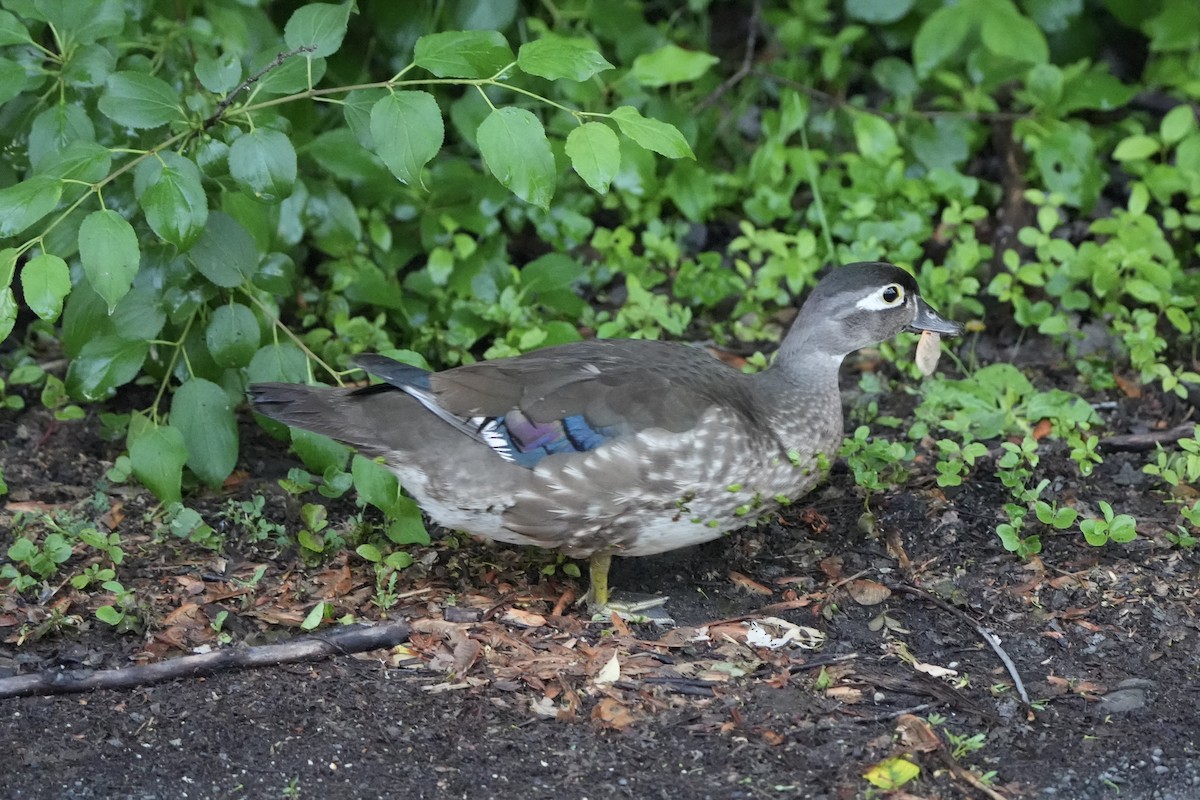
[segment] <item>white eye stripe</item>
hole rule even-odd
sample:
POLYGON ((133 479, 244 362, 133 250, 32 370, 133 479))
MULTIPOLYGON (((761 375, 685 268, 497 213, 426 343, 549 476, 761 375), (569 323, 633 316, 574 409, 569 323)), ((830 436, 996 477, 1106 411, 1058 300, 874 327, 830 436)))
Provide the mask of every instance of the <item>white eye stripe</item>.
POLYGON ((905 291, 900 285, 890 284, 857 301, 855 307, 862 310, 874 311, 891 309, 902 305, 905 299, 905 291), (884 294, 890 290, 894 291, 897 295, 890 303, 884 298, 884 294))

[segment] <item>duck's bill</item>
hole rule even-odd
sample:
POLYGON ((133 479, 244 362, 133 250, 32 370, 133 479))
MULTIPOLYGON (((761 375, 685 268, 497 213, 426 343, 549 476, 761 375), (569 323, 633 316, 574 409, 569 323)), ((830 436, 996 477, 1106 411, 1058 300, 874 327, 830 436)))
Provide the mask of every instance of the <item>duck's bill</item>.
POLYGON ((908 326, 907 330, 917 333, 927 331, 948 336, 959 336, 964 332, 964 324, 945 319, 930 307, 923 299, 916 296, 917 314, 913 322, 908 326))

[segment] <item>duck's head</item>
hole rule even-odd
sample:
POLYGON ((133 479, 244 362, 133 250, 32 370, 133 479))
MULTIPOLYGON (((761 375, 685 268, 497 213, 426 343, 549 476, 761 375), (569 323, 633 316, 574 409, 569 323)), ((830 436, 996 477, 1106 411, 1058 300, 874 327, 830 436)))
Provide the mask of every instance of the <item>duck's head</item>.
POLYGON ((891 264, 880 262, 859 262, 836 269, 818 283, 804 304, 788 338, 797 357, 813 350, 840 359, 851 352, 889 339, 904 331, 921 332, 926 331, 949 336, 960 336, 965 328, 962 324, 943 318, 921 298, 916 280, 907 272, 891 264))

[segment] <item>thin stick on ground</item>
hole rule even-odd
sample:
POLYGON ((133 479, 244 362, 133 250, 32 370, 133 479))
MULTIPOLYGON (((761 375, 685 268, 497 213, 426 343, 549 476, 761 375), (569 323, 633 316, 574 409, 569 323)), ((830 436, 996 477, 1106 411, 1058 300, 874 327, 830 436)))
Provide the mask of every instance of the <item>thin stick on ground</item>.
POLYGON ((334 656, 392 647, 408 640, 411 629, 406 622, 394 622, 375 626, 357 626, 338 629, 327 634, 303 638, 282 644, 228 649, 203 654, 184 656, 170 660, 142 666, 100 671, 80 670, 58 671, 52 670, 0 679, 0 699, 24 696, 78 693, 100 689, 126 689, 173 680, 209 675, 222 670, 253 668, 289 663, 319 660, 334 656))
POLYGON ((1027 707, 1033 705, 1021 679, 1018 671, 1014 663, 1001 646, 997 636, 960 610, 925 591, 907 584, 897 584, 888 587, 892 590, 919 597, 935 605, 958 618, 973 628, 995 653, 1003 664, 1012 679, 1016 690, 1021 699, 1027 707))

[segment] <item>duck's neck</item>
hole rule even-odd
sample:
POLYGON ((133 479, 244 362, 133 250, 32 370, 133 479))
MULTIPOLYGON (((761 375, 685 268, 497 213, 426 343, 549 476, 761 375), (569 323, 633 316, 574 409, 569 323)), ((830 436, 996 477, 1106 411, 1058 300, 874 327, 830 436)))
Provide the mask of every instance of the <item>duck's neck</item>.
POLYGON ((822 326, 808 324, 804 308, 781 344, 769 371, 793 383, 818 390, 837 385, 839 371, 846 354, 831 350, 828 338, 821 335, 822 326))

